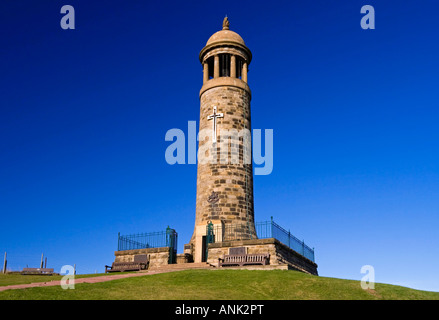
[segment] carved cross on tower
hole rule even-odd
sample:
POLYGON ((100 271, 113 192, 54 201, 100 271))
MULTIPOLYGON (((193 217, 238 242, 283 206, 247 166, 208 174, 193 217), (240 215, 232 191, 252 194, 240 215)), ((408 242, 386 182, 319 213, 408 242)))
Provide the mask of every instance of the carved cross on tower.
POLYGON ((212 120, 213 118, 213 143, 216 143, 217 141, 217 118, 222 118, 224 117, 223 113, 216 113, 217 108, 215 105, 213 108, 213 114, 208 116, 207 118, 208 120, 212 120))

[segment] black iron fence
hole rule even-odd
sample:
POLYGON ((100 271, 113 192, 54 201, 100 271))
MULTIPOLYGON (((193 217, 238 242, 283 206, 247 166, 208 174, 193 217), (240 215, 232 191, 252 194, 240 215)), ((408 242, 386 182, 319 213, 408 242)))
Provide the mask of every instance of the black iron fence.
POLYGON ((170 256, 169 263, 175 263, 176 257, 178 236, 177 232, 173 229, 168 227, 165 231, 144 233, 126 235, 122 235, 118 234, 118 251, 132 250, 137 249, 153 248, 168 247, 170 248, 170 256))
POLYGON ((315 262, 314 248, 311 248, 302 241, 297 238, 290 232, 280 226, 271 219, 270 221, 256 223, 256 227, 258 238, 275 238, 290 248, 312 261, 315 262))
POLYGON ((258 239, 271 238, 275 238, 279 241, 303 256, 314 262, 315 260, 314 249, 305 244, 305 242, 300 240, 288 231, 280 226, 271 219, 270 221, 256 222, 252 231, 252 224, 248 223, 238 224, 227 224, 223 226, 217 225, 212 227, 212 234, 210 242, 219 242, 232 241, 258 239))
MULTIPOLYGON (((272 219, 269 221, 258 222, 253 225, 249 223, 237 224, 226 224, 223 226, 211 226, 207 234, 209 236, 208 243, 217 242, 232 241, 270 238, 274 238, 305 257, 314 262, 315 260, 314 248, 311 248, 302 241, 297 238, 289 231, 280 226, 272 219)), ((170 247, 170 263, 175 263, 177 246, 178 234, 174 229, 168 227, 165 231, 125 235, 118 234, 118 251, 149 248, 170 247)))

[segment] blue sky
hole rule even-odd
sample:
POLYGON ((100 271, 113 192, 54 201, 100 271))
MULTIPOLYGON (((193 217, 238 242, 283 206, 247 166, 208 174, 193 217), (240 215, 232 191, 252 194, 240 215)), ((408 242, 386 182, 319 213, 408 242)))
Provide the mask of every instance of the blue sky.
POLYGON ((179 252, 192 235, 195 213, 196 165, 167 165, 164 155, 169 142, 164 139, 167 130, 178 127, 187 133, 187 122, 199 120, 199 92, 202 82, 202 68, 198 60, 198 54, 211 34, 221 29, 222 18, 228 14, 231 28, 242 36, 254 55, 249 70, 253 129, 274 129, 274 168, 271 174, 254 178, 255 219, 260 222, 274 217, 275 221, 314 248, 320 275, 360 280, 362 265, 374 265, 376 281, 439 292, 439 235, 439 165, 438 100, 439 50, 437 16, 439 2, 431 0, 413 1, 306 1, 111 1, 91 3, 87 1, 37 1, 7 0, 0 3, 0 254, 7 250, 10 268, 38 266, 42 251, 48 258, 48 265, 58 270, 65 264, 76 264, 78 273, 102 272, 114 259, 118 232, 124 234, 163 230, 169 225, 179 232, 179 252), (366 4, 373 5, 376 13, 376 30, 362 30, 360 8, 366 4), (62 30, 60 8, 66 4, 75 6, 76 30, 62 30))

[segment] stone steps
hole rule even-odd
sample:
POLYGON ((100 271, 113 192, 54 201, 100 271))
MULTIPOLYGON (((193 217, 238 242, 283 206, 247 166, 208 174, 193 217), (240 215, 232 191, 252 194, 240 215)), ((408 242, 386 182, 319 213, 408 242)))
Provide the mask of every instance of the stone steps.
POLYGON ((190 270, 197 269, 214 269, 215 267, 207 263, 185 263, 181 264, 172 264, 160 266, 149 268, 150 269, 144 271, 151 273, 154 272, 168 272, 185 270, 192 269, 190 270))
POLYGON ((281 265, 255 265, 230 267, 218 268, 214 266, 207 263, 185 263, 183 264, 177 264, 165 265, 149 268, 148 270, 140 271, 145 273, 152 274, 171 272, 181 271, 186 270, 198 270, 202 269, 209 270, 229 269, 240 270, 289 270, 290 268, 287 264, 281 265))
POLYGON ((212 268, 213 266, 207 263, 203 262, 199 263, 190 263, 174 264, 170 264, 158 267, 155 268, 179 269, 185 269, 204 268, 212 268))

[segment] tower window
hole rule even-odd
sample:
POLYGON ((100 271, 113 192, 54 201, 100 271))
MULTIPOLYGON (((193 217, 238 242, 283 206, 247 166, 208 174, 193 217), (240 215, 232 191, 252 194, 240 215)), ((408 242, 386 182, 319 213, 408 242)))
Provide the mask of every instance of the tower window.
POLYGON ((230 55, 228 54, 220 54, 219 57, 220 68, 220 72, 219 76, 222 77, 230 77, 230 55))
POLYGON ((211 57, 207 59, 208 69, 208 79, 212 79, 214 74, 214 57, 211 57))
POLYGON ((240 79, 242 78, 243 59, 239 57, 236 57, 236 77, 240 79))

